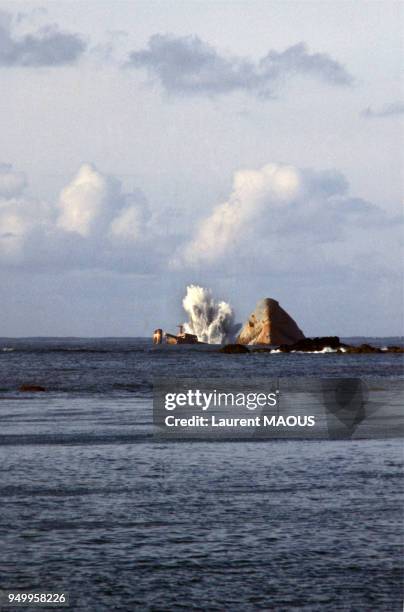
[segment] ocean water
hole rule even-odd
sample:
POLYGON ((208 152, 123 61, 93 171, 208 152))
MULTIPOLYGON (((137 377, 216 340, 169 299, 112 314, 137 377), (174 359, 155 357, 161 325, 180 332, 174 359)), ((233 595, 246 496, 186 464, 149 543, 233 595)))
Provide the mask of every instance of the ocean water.
MULTIPOLYGON (((265 353, 246 355, 222 355, 213 347, 153 347, 148 339, 4 339, 0 339, 0 501, 0 589, 70 592, 71 610, 105 611, 238 610, 402 611, 403 446, 401 440, 300 440, 217 442, 158 442, 152 438, 152 380, 160 376, 226 378, 245 376, 385 377, 391 381, 403 378, 403 356, 398 354, 358 355, 272 355, 265 353), (46 393, 19 393, 19 386, 25 383, 44 385, 46 393)), ((373 345, 401 344, 400 339, 371 339, 373 345)))

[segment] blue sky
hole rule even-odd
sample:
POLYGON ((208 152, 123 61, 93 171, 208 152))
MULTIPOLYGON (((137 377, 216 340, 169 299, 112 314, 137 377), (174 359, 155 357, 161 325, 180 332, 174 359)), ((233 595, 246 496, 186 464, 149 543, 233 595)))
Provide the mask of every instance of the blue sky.
POLYGON ((1 153, 0 160, 0 280, 2 288, 0 335, 147 335, 157 326, 172 328, 184 318, 180 305, 187 284, 196 283, 212 288, 215 298, 229 300, 242 322, 262 296, 277 298, 307 334, 385 335, 402 333, 402 173, 401 142, 404 107, 402 93, 402 5, 398 2, 204 2, 2 2, 0 6, 1 153))

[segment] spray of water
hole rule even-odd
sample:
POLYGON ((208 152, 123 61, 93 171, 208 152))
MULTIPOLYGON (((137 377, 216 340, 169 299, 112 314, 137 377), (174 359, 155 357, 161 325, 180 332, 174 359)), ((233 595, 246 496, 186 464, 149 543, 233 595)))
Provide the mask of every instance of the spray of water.
POLYGON ((230 305, 224 301, 216 302, 213 297, 211 290, 195 285, 189 285, 183 300, 183 306, 189 317, 189 321, 183 325, 186 332, 197 335, 199 341, 211 344, 219 344, 230 341, 237 331, 238 326, 234 326, 234 314, 230 305))

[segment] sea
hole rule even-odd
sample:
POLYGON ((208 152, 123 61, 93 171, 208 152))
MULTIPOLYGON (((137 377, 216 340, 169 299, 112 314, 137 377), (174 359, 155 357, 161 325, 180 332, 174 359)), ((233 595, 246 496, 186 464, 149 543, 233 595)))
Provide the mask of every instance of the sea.
MULTIPOLYGON (((155 377, 236 379, 240 377, 364 378, 375 376, 394 382, 403 379, 403 354, 221 354, 216 346, 155 346, 146 338, 0 338, 0 589, 36 593, 69 593, 69 610, 96 612, 125 611, 302 611, 402 612, 403 548, 403 446, 398 434, 385 439, 290 440, 163 440, 153 437, 152 400, 155 377), (18 391, 23 384, 42 385, 47 391, 34 393, 18 391)), ((383 346, 403 344, 403 338, 350 338, 343 341, 383 346)), ((3 604, 3 610, 16 610, 3 604)))

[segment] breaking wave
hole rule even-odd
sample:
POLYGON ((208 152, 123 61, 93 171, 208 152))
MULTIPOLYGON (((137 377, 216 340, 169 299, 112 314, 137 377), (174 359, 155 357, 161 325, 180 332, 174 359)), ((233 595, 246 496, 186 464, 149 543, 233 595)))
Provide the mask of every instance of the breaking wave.
POLYGON ((220 344, 230 341, 238 330, 239 326, 234 324, 234 313, 232 307, 228 303, 223 301, 217 302, 213 298, 211 290, 197 285, 187 285, 186 295, 183 300, 183 307, 189 317, 189 321, 184 324, 185 332, 197 335, 199 341, 211 344, 220 344))

